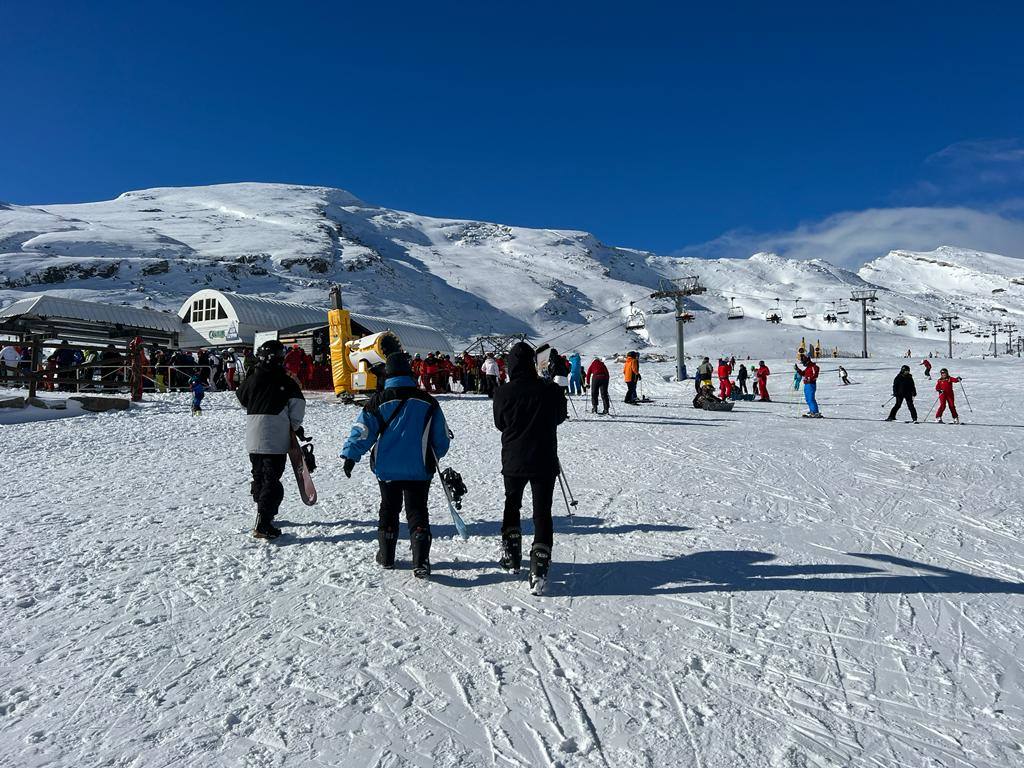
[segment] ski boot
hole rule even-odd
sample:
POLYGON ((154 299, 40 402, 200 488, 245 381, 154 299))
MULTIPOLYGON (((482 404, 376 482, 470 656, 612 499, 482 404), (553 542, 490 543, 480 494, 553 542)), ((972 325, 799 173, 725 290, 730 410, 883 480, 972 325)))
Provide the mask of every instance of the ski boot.
POLYGON ((529 580, 530 590, 533 595, 543 595, 545 591, 547 581, 551 555, 550 548, 545 545, 536 544, 532 547, 530 557, 531 559, 529 580))
POLYGON ((395 566, 395 557, 397 542, 397 532, 390 530, 378 530, 378 541, 379 547, 375 557, 376 562, 385 569, 393 569, 395 566))
POLYGON ((936 423, 942 424, 945 423, 943 419, 941 417, 937 417, 935 420, 935 424, 936 423))
POLYGON ((282 534, 282 530, 272 525, 271 518, 259 520, 251 535, 255 538, 260 539, 272 540, 277 538, 282 534))
POLYGON ((512 528, 502 532, 502 555, 499 561, 500 566, 505 570, 514 573, 518 573, 521 567, 522 555, 522 541, 521 530, 518 528, 512 528))
POLYGON ((952 423, 955 425, 958 425, 962 423, 958 417, 956 418, 954 418, 952 423))
POLYGON ((891 416, 885 419, 886 422, 891 422, 896 421, 896 418, 891 416))
POLYGON ((425 579, 429 577, 431 569, 429 559, 429 555, 432 538, 430 530, 426 528, 418 527, 413 531, 411 536, 412 562, 413 573, 416 578, 425 579))

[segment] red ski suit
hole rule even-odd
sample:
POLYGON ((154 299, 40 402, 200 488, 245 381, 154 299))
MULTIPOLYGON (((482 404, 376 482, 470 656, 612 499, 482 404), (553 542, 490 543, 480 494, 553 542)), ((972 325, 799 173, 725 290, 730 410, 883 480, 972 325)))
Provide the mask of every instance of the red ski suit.
POLYGON ((720 397, 723 401, 728 398, 732 388, 732 384, 728 377, 731 375, 731 368, 728 364, 723 362, 717 367, 717 373, 720 383, 720 397))
POLYGON ((950 412, 954 419, 958 419, 958 414, 955 405, 954 384, 960 382, 960 378, 954 377, 943 379, 939 379, 936 383, 935 389, 939 394, 939 405, 935 418, 940 419, 948 405, 950 412))
POLYGON ((757 393, 756 391, 755 394, 759 394, 762 400, 770 400, 769 394, 767 388, 767 380, 771 370, 765 365, 763 365, 755 371, 757 393))

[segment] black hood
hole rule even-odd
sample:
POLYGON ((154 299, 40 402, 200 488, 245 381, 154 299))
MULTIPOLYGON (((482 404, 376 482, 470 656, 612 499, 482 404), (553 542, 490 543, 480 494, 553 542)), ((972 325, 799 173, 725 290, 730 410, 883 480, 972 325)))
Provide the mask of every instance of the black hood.
POLYGON ((507 357, 507 366, 510 379, 525 378, 537 378, 535 350, 525 342, 519 342, 512 347, 507 357))

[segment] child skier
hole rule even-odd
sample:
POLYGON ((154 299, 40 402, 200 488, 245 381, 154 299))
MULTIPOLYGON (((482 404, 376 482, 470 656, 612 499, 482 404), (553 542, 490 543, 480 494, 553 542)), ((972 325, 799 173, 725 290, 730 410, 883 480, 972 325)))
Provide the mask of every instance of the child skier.
POLYGON ((820 370, 809 354, 803 354, 800 359, 805 368, 801 369, 798 364, 795 367, 795 375, 802 378, 804 386, 804 397, 809 409, 808 413, 803 416, 807 418, 822 418, 816 399, 816 383, 820 370))
POLYGON ((914 423, 918 423, 917 413, 913 401, 916 396, 916 387, 908 365, 903 365, 893 381, 892 392, 896 402, 885 421, 895 421, 898 412, 905 401, 914 423))
POLYGON ((192 394, 191 407, 191 412, 193 416, 201 415, 202 411, 201 405, 207 388, 200 379, 198 375, 193 375, 188 382, 189 390, 192 394))
POLYGON ((738 370, 737 378, 739 393, 744 395, 748 394, 747 384, 748 376, 748 371, 745 365, 741 363, 738 370))
POLYGON ((935 388, 938 393, 939 405, 935 417, 936 422, 943 423, 942 416, 947 406, 953 418, 953 424, 961 424, 955 405, 954 384, 962 381, 962 378, 954 377, 950 377, 948 369, 942 368, 935 388))
POLYGON ((926 378, 931 378, 930 372, 931 372, 932 365, 929 359, 925 358, 920 364, 924 367, 925 373, 926 378))
POLYGON ((381 501, 379 511, 377 563, 386 569, 394 569, 400 513, 404 501, 412 548, 412 570, 417 579, 430 576, 429 556, 432 538, 428 513, 428 495, 438 459, 447 453, 450 442, 448 428, 440 406, 432 396, 417 387, 408 353, 398 352, 387 356, 385 389, 370 397, 352 428, 341 452, 345 476, 350 478, 355 464, 369 451, 371 458, 370 465, 379 482, 381 501))

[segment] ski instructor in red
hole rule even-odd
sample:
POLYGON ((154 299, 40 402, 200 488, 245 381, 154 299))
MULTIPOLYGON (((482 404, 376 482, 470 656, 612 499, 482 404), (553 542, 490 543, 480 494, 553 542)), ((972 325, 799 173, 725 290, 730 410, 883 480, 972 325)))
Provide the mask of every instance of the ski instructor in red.
POLYGON ((299 438, 304 437, 302 424, 305 412, 305 400, 297 382, 284 368, 285 348, 280 341, 272 340, 264 343, 256 352, 257 364, 235 393, 247 413, 246 445, 251 464, 252 482, 250 488, 253 499, 257 505, 257 516, 253 534, 255 538, 272 539, 279 537, 282 531, 271 524, 285 495, 281 479, 286 464, 293 430, 299 438))

